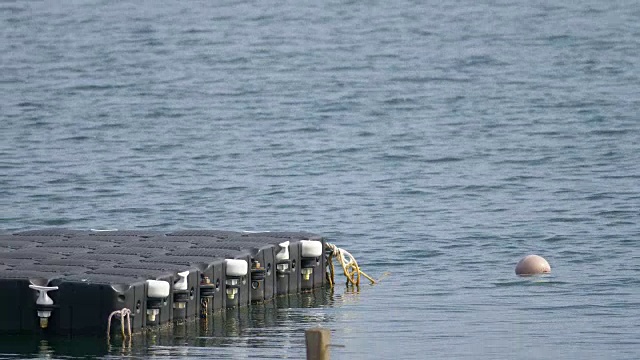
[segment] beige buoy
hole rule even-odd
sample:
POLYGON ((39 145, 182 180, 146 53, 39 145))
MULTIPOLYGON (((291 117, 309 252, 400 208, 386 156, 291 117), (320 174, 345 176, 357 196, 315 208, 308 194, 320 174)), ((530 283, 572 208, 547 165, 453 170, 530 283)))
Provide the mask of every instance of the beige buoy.
POLYGON ((528 255, 521 259, 516 266, 515 273, 520 276, 533 275, 545 273, 550 273, 551 269, 549 263, 543 258, 537 255, 528 255))

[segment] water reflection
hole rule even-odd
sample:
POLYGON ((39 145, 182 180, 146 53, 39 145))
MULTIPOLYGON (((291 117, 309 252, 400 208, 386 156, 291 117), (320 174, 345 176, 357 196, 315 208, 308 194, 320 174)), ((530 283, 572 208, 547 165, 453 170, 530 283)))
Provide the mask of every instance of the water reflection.
POLYGON ((215 314, 207 319, 194 319, 177 323, 134 335, 131 340, 122 338, 119 334, 112 337, 109 341, 100 337, 54 337, 43 339, 26 336, 5 336, 0 344, 0 356, 12 358, 64 358, 95 357, 101 358, 122 357, 179 357, 212 356, 211 348, 216 348, 215 355, 219 358, 242 358, 258 356, 264 358, 301 357, 304 351, 304 329, 321 324, 325 326, 336 321, 334 317, 324 309, 338 305, 344 301, 351 302, 358 293, 351 291, 336 295, 332 289, 322 289, 313 292, 277 298, 273 301, 244 308, 230 309, 215 314))
POLYGON ((47 340, 41 340, 39 345, 38 348, 38 354, 40 358, 49 359, 53 353, 53 349, 49 346, 49 344, 47 340))
POLYGON ((123 349, 129 349, 119 346, 109 346, 104 338, 90 337, 73 338, 63 337, 53 337, 45 339, 23 335, 3 335, 0 344, 0 356, 3 358, 35 358, 47 359, 58 358, 63 356, 72 358, 89 356, 93 357, 107 355, 110 351, 114 354, 120 354, 123 349))

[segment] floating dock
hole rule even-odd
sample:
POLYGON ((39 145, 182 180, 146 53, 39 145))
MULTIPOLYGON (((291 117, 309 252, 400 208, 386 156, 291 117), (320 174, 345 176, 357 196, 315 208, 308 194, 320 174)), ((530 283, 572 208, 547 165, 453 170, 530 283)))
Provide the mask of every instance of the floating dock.
POLYGON ((138 231, 90 231, 59 229, 47 229, 0 235, 0 333, 56 334, 71 335, 110 334, 132 332, 191 318, 211 316, 214 312, 272 300, 276 296, 294 294, 322 287, 326 282, 325 238, 315 234, 302 232, 240 232, 216 230, 191 230, 170 232, 138 231))

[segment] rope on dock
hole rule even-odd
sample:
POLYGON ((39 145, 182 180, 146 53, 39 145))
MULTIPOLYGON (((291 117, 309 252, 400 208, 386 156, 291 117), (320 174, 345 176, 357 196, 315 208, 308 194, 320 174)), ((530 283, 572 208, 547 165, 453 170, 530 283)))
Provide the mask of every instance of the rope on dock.
POLYGON ((335 283, 335 271, 333 261, 335 257, 342 267, 347 280, 347 284, 351 284, 359 288, 361 275, 368 279, 374 285, 376 281, 360 269, 354 257, 346 250, 339 248, 335 245, 330 243, 326 243, 326 247, 331 251, 328 258, 330 274, 328 278, 329 284, 332 288, 335 283))
POLYGON ((112 318, 115 316, 120 318, 121 326, 121 330, 123 339, 126 339, 127 335, 130 339, 132 335, 131 324, 131 310, 127 308, 123 308, 120 310, 116 310, 111 313, 108 319, 107 330, 107 339, 111 338, 110 337, 110 331, 112 318), (125 316, 127 320, 127 332, 125 335, 125 316))

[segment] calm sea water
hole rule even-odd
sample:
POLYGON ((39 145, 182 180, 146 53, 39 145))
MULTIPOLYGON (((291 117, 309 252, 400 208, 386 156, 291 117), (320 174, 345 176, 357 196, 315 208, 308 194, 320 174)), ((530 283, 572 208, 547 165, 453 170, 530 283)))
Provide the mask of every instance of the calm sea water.
POLYGON ((0 338, 0 357, 65 358, 92 356, 107 359, 122 356, 176 359, 217 358, 304 358, 304 329, 318 325, 332 329, 334 359, 548 359, 637 359, 640 355, 640 7, 636 1, 583 1, 573 5, 550 1, 456 1, 427 3, 416 1, 263 1, 63 1, 0 1, 0 228, 7 231, 52 227, 141 229, 215 228, 237 230, 304 230, 320 233, 354 254, 365 271, 376 277, 388 270, 391 274, 379 284, 351 292, 342 287, 221 315, 211 324, 193 323, 134 339, 131 346, 94 339, 0 338), (514 264, 529 252, 545 256, 552 266, 552 275, 539 278, 516 278, 514 264))

